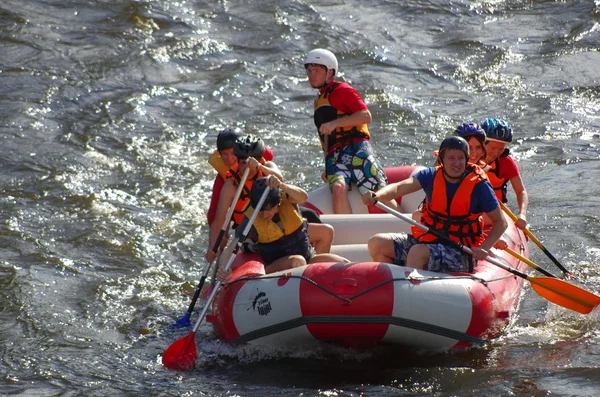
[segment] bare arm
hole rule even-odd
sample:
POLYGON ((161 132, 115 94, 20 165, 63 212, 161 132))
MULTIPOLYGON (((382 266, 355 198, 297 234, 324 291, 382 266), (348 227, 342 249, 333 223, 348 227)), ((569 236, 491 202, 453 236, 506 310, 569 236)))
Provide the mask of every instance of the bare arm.
POLYGON ((284 179, 282 174, 276 163, 275 163, 271 161, 267 161, 265 164, 260 166, 259 169, 263 172, 264 176, 273 175, 278 178, 281 182, 284 179))
POLYGON ((300 204, 305 202, 308 198, 308 193, 304 190, 297 186, 284 183, 280 183, 279 188, 288 195, 290 202, 294 204, 300 204))
POLYGON ((516 223, 517 227, 523 229, 527 226, 527 222, 526 215, 528 204, 528 195, 523 182, 520 174, 510 179, 511 184, 516 196, 519 209, 519 212, 517 216, 519 219, 516 223))
POLYGON ((366 191, 362 197, 364 205, 370 205, 377 201, 390 201, 398 197, 417 191, 422 188, 421 183, 414 177, 412 176, 399 182, 390 184, 377 191, 378 192, 366 191))
POLYGON ((502 236, 508 225, 506 219, 503 214, 499 205, 496 209, 490 212, 486 213, 489 217, 493 223, 489 233, 487 237, 482 244, 478 247, 472 248, 473 254, 473 258, 479 260, 484 259, 488 255, 490 250, 502 236))
POLYGON ((228 211, 231 205, 235 205, 232 203, 237 189, 230 178, 224 185, 221 194, 219 204, 218 204, 214 220, 210 227, 209 235, 209 239, 206 259, 210 262, 212 262, 216 256, 216 252, 212 251, 228 211))
POLYGON ((322 134, 328 135, 337 128, 350 127, 362 125, 371 123, 372 117, 370 112, 368 109, 353 113, 353 114, 348 116, 339 118, 329 122, 322 124, 319 131, 322 134))

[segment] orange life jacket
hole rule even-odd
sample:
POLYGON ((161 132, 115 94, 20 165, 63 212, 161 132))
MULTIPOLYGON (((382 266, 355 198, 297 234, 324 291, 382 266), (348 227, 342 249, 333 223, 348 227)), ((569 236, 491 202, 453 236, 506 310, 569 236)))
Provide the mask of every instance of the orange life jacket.
MULTIPOLYGON (((327 153, 329 154, 339 147, 348 145, 352 142, 360 140, 370 139, 370 135, 367 124, 357 126, 336 128, 334 132, 328 137, 327 148, 326 147, 324 138, 325 136, 319 133, 319 137, 323 150, 327 149, 327 153)), ((349 116, 349 115, 333 107, 329 101, 329 96, 334 89, 339 86, 340 82, 335 82, 322 93, 318 97, 314 103, 314 121, 318 132, 321 125, 339 118, 349 116)))
MULTIPOLYGON (((247 178, 234 210, 232 217, 235 223, 233 228, 236 228, 240 224, 244 217, 244 212, 249 204, 250 194, 254 181, 264 176, 262 171, 258 170, 257 175, 251 178, 247 178)), ((236 164, 227 172, 226 179, 232 179, 236 188, 241 180, 241 176, 239 172, 239 164, 236 164)), ((261 164, 264 164, 264 160, 261 158, 261 164)))
MULTIPOLYGON (((471 171, 462 180, 452 200, 448 199, 445 180, 441 166, 437 166, 430 202, 423 206, 423 213, 421 219, 421 223, 429 228, 442 233, 462 245, 475 247, 481 245, 484 239, 483 232, 484 221, 481 213, 475 214, 470 213, 471 198, 474 187, 478 184, 487 179, 486 174, 477 166, 469 162, 466 169, 471 171)), ((427 233, 416 226, 412 226, 412 235, 421 242, 428 243, 437 242, 438 238, 431 233, 427 233)))
POLYGON ((507 203, 507 190, 508 180, 500 177, 500 158, 498 158, 491 163, 490 162, 487 172, 487 176, 494 190, 494 192, 499 202, 507 203))

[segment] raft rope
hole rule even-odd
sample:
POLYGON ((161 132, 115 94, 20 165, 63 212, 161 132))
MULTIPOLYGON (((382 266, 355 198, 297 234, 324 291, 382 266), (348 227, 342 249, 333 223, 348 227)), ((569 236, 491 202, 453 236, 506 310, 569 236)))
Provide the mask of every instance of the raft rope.
MULTIPOLYGON (((389 324, 421 331, 469 343, 473 345, 481 345, 487 343, 485 339, 478 338, 459 331, 413 320, 390 316, 305 316, 248 332, 233 340, 232 343, 245 343, 260 338, 309 324, 347 324, 351 323, 358 324, 389 324)), ((348 298, 343 297, 314 281, 304 276, 286 274, 270 276, 260 276, 261 280, 267 279, 294 278, 309 283, 343 302, 350 303, 355 299, 386 284, 397 281, 431 281, 469 279, 482 283, 487 289, 489 283, 513 277, 513 275, 508 275, 490 280, 486 280, 472 276, 456 276, 451 278, 445 277, 425 276, 417 278, 394 278, 384 281, 348 298)), ((244 277, 232 281, 229 285, 246 281, 257 281, 257 277, 244 277)))

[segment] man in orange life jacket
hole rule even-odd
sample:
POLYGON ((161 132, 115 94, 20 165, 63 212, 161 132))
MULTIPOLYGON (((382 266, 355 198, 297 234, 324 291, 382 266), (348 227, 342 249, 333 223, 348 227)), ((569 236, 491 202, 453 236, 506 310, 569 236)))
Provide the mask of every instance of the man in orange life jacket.
POLYGON ((486 145, 487 154, 485 160, 488 165, 485 169, 489 180, 494 190, 499 201, 503 203, 507 203, 507 185, 509 181, 515 193, 519 209, 517 222, 515 222, 516 226, 523 229, 527 226, 526 214, 528 203, 528 195, 518 167, 506 146, 512 142, 513 136, 512 130, 509 124, 504 120, 492 118, 488 118, 481 125, 487 134, 486 145))
MULTIPOLYGON (((423 188, 427 202, 420 222, 429 228, 444 234, 453 240, 471 248, 473 252, 472 258, 478 260, 485 258, 493 246, 501 249, 505 248, 506 242, 499 240, 508 226, 493 191, 483 171, 477 166, 468 162, 469 154, 469 146, 463 138, 456 136, 447 137, 441 144, 439 151, 440 165, 424 169, 407 179, 390 185, 377 192, 366 192, 363 196, 363 201, 367 206, 377 200, 405 195, 423 188), (483 234, 483 213, 487 214, 493 222, 487 238, 483 234)), ((403 233, 393 234, 377 234, 369 240, 368 247, 373 260, 440 272, 472 271, 473 267, 469 257, 460 250, 437 239, 434 235, 413 226, 411 236, 403 233)))
MULTIPOLYGON (((211 226, 216 215, 221 191, 225 183, 227 173, 233 166, 237 164, 237 158, 234 153, 234 145, 236 140, 244 135, 240 131, 229 129, 225 129, 218 134, 217 139, 217 148, 209 159, 209 164, 218 172, 213 183, 212 193, 210 205, 207 214, 208 225, 211 226)), ((262 157, 266 161, 273 161, 273 153, 269 147, 265 145, 265 152, 262 157)))
MULTIPOLYGON (((325 156, 325 176, 332 192, 334 214, 353 213, 348 195, 350 183, 355 182, 361 191, 372 190, 376 191, 387 184, 387 178, 381 166, 374 156, 370 141, 370 133, 367 126, 372 120, 370 111, 356 90, 346 83, 336 81, 335 76, 338 70, 338 63, 334 53, 325 49, 314 49, 307 54, 304 64, 310 84, 314 88, 319 89, 319 95, 314 104, 314 120, 325 156)), ((397 203, 391 199, 386 204, 397 209, 397 203)))
MULTIPOLYGON (((245 229, 247 223, 254 211, 258 210, 259 214, 256 218, 248 234, 248 238, 255 241, 258 252, 264 264, 266 274, 302 266, 309 263, 328 262, 349 262, 346 258, 333 254, 327 253, 317 254, 309 242, 308 225, 301 213, 298 205, 307 200, 308 194, 302 189, 296 186, 282 182, 274 176, 270 175, 256 180, 251 191, 250 202, 251 206, 245 211, 245 217, 236 232, 236 236, 225 252, 222 258, 227 258, 241 237, 241 230, 245 229), (255 209, 267 185, 270 190, 261 208, 255 209)), ((227 274, 222 267, 226 260, 221 263, 216 277, 223 282, 226 278, 227 274)))
MULTIPOLYGON (((237 164, 233 165, 226 175, 226 181, 221 189, 220 196, 214 220, 210 226, 209 238, 206 259, 210 262, 217 258, 218 253, 212 250, 231 204, 234 198, 237 187, 246 168, 250 169, 244 188, 235 206, 233 217, 233 221, 238 226, 244 216, 244 210, 249 200, 251 188, 255 180, 267 175, 273 175, 280 180, 284 179, 276 164, 271 161, 265 161, 263 155, 265 152, 265 145, 261 138, 250 135, 236 139, 233 149, 234 154, 237 158, 237 164)), ((224 240, 222 244, 227 243, 224 240)))

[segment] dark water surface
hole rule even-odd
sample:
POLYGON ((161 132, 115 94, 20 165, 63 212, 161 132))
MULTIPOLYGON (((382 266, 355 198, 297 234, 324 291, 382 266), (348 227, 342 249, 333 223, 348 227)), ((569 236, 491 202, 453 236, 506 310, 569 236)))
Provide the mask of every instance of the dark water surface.
MULTIPOLYGON (((224 344, 215 337, 209 325, 201 325, 197 337, 199 358, 196 369, 182 374, 164 369, 159 357, 174 340, 190 332, 169 326, 186 311, 190 299, 181 292, 194 286, 202 273, 207 228, 205 220, 214 173, 207 164, 218 130, 235 126, 262 136, 273 149, 286 178, 308 190, 319 185, 321 160, 310 108, 316 92, 308 86, 302 65, 304 54, 313 47, 329 47, 339 56, 341 77, 360 91, 375 117, 371 127, 377 152, 384 165, 431 163, 431 153, 457 123, 501 116, 512 123, 517 140, 512 146, 530 195, 529 220, 532 230, 564 265, 578 275, 583 288, 600 291, 599 197, 600 143, 600 3, 591 1, 264 1, 254 2, 230 1, 3 0, 0 4, 0 221, 0 395, 43 396, 431 396, 600 396, 600 343, 598 312, 583 316, 548 303, 527 286, 518 312, 505 335, 485 348, 450 354, 414 353, 384 347, 361 351, 324 346, 310 350, 270 351, 224 344)), ((554 273, 558 269, 531 243, 532 260, 554 273)))

